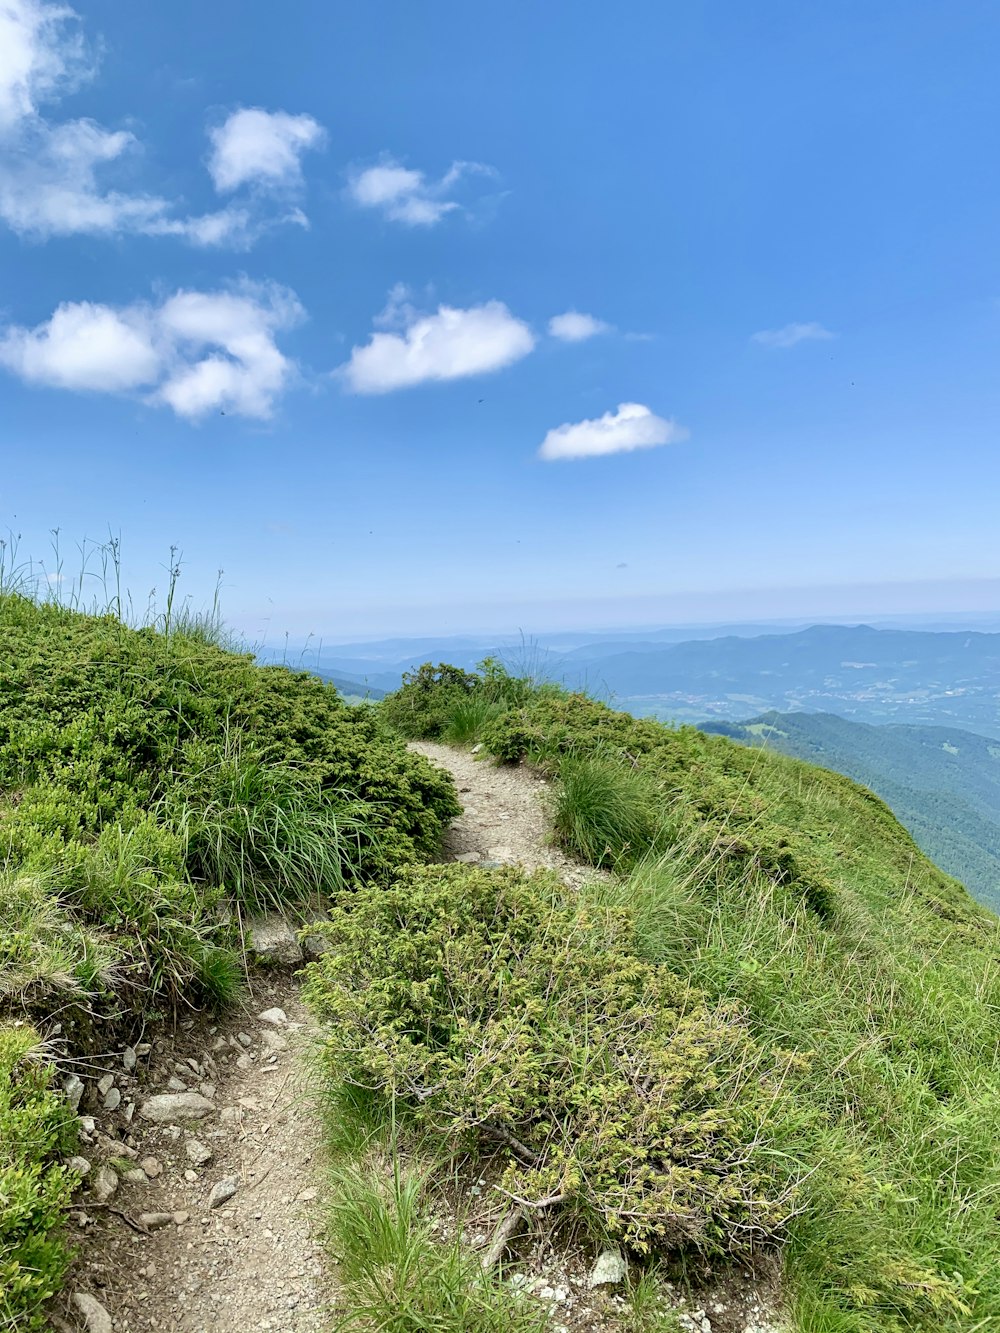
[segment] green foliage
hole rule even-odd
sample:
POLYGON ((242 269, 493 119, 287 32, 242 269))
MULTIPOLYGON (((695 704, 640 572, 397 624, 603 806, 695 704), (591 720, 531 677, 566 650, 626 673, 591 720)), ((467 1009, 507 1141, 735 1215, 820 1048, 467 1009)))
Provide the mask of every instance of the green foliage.
POLYGON ((658 793, 647 775, 613 757, 568 755, 560 762, 554 821, 556 834, 565 846, 591 864, 602 866, 619 866, 646 853, 655 840, 658 826, 658 793))
POLYGON ((502 1186, 514 1199, 556 1199, 599 1234, 620 1237, 639 1251, 693 1245, 708 1253, 738 1249, 776 1236, 787 1208, 785 1185, 761 1145, 768 1097, 756 1054, 733 1010, 709 1010, 698 993, 664 969, 639 960, 629 945, 631 926, 626 914, 577 910, 553 877, 509 868, 493 871, 451 865, 407 869, 389 890, 360 891, 322 927, 333 947, 309 968, 307 994, 328 1024, 326 1058, 335 1077, 399 1100, 420 1124, 433 1127, 475 1151, 500 1148, 507 1162, 502 1186))
MULTIPOLYGON (((1000 1075, 995 1038, 1000 1011, 1000 925, 957 884, 930 863, 876 795, 837 774, 688 728, 672 729, 619 714, 583 696, 536 692, 497 715, 483 731, 484 748, 504 762, 532 761, 556 776, 563 764, 617 762, 652 783, 658 794, 658 821, 642 857, 624 880, 604 879, 581 889, 581 910, 628 921, 632 954, 681 977, 714 1006, 738 1005, 753 1043, 779 1082, 767 1128, 768 1147, 800 1182, 782 1253, 795 1326, 813 1333, 960 1333, 1000 1322, 1000 1075)), ((577 838, 577 851, 597 860, 608 840, 577 838)), ((729 1072, 721 1069, 719 1097, 727 1096, 729 1072)), ((639 835, 629 855, 643 851, 639 835)))
POLYGON ((238 920, 244 908, 321 901, 359 882, 387 882, 398 863, 418 862, 436 851, 445 824, 459 809, 450 779, 405 748, 369 710, 349 709, 332 688, 311 675, 257 665, 249 655, 229 652, 217 613, 200 620, 169 604, 160 629, 130 629, 115 615, 87 615, 4 591, 0 596, 0 1312, 21 1328, 58 1279, 62 1253, 48 1234, 64 1192, 59 1173, 49 1168, 55 1100, 47 1090, 43 1066, 10 1043, 7 1013, 43 1021, 57 1011, 65 1041, 107 1049, 112 1025, 128 1029, 174 1005, 224 1004, 240 990, 244 975, 238 920))
POLYGON ((436 667, 426 662, 416 672, 404 674, 402 687, 383 701, 378 708, 386 723, 404 736, 428 739, 439 739, 449 725, 455 706, 466 700, 479 683, 477 677, 458 668, 442 664, 436 667))
POLYGON ((72 1147, 73 1138, 64 1101, 50 1090, 51 1068, 38 1056, 36 1034, 26 1026, 0 1025, 0 1327, 29 1331, 48 1327, 41 1307, 57 1290, 70 1258, 59 1228, 71 1191, 71 1182, 55 1158, 72 1147))
POLYGON ((366 1329, 384 1333, 543 1333, 549 1324, 543 1313, 531 1310, 529 1302, 482 1269, 457 1238, 447 1243, 433 1240, 424 1203, 424 1181, 416 1171, 386 1170, 383 1163, 349 1162, 336 1163, 331 1170, 329 1228, 338 1268, 343 1301, 349 1312, 337 1327, 366 1329))

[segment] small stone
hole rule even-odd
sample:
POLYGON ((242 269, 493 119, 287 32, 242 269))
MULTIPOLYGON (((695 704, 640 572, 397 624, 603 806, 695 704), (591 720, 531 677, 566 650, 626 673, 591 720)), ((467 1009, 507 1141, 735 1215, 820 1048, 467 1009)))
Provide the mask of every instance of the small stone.
POLYGON ((117 1087, 113 1087, 108 1090, 104 1097, 103 1103, 104 1109, 110 1111, 118 1109, 122 1100, 122 1096, 120 1091, 117 1087))
POLYGON ((94 1134, 96 1127, 95 1119, 90 1115, 80 1116, 78 1121, 81 1134, 86 1137, 94 1134))
POLYGON ((199 1093, 191 1092, 178 1092, 154 1095, 141 1105, 139 1114, 145 1119, 164 1124, 177 1120, 199 1119, 211 1113, 214 1108, 213 1103, 199 1093))
POLYGON ((197 1166, 204 1165, 212 1159, 213 1155, 212 1149, 196 1138, 188 1138, 185 1142, 185 1153, 189 1161, 197 1166))
POLYGON ((161 1229, 173 1222, 173 1214, 168 1212, 145 1212, 139 1214, 138 1220, 146 1229, 151 1231, 161 1229))
POLYGON ((137 1043, 134 1049, 137 1057, 143 1057, 149 1054, 151 1050, 151 1046, 150 1043, 142 1042, 144 1043, 137 1043))
POLYGON ((97 1090, 100 1096, 104 1097, 114 1085, 114 1076, 111 1074, 107 1074, 97 1081, 97 1090))
POLYGON ((137 1061, 137 1057, 135 1049, 129 1046, 125 1048, 122 1057, 122 1063, 124 1068, 128 1073, 135 1069, 137 1061))
POLYGON ((139 1164, 145 1175, 150 1178, 156 1178, 162 1173, 163 1169, 161 1162, 155 1156, 148 1156, 141 1159, 139 1164))
POLYGON ((237 1039, 242 1047, 249 1049, 252 1045, 252 1039, 247 1033, 240 1032, 237 1036, 237 1039))
POLYGON ((474 755, 481 753, 484 747, 481 741, 471 748, 470 753, 474 755))
POLYGON ((198 1178, 197 1173, 193 1170, 187 1168, 184 1172, 184 1179, 189 1183, 194 1183, 198 1178))
POLYGON ((119 1180, 117 1173, 105 1163, 95 1173, 92 1184, 92 1191, 97 1202, 104 1203, 110 1200, 118 1190, 119 1180))
POLYGON ((76 1074, 71 1074, 63 1082, 63 1090, 72 1113, 77 1113, 85 1089, 82 1081, 76 1074))
POLYGON ((68 1169, 73 1172, 81 1176, 86 1176, 91 1171, 91 1164, 89 1160, 80 1155, 70 1156, 66 1163, 68 1169))
POLYGON ((318 1192, 317 1188, 311 1187, 301 1191, 297 1197, 299 1202, 309 1202, 317 1198, 318 1192))
POLYGON ((125 1172, 123 1179, 128 1183, 134 1185, 143 1186, 148 1183, 148 1178, 144 1172, 137 1168, 125 1172))
POLYGON ((588 1278, 588 1288, 593 1289, 603 1286, 610 1286, 617 1285, 623 1282, 627 1274, 627 1264, 620 1252, 616 1249, 607 1249, 601 1252, 588 1278))
POLYGON ((270 1051, 279 1052, 287 1050, 288 1046, 288 1040, 279 1033, 270 1029, 265 1029, 262 1033, 262 1038, 264 1046, 270 1051))
POLYGON ((182 1210, 173 1213, 172 1218, 175 1225, 180 1226, 184 1225, 190 1219, 190 1213, 182 1210))
POLYGON ((171 1076, 168 1081, 167 1086, 171 1091, 182 1092, 187 1091, 187 1084, 176 1076, 171 1076))
POLYGON ((208 1203, 210 1208, 216 1208, 227 1202, 237 1193, 238 1183, 235 1177, 227 1177, 218 1182, 213 1188, 210 1194, 208 1203))
POLYGON ((87 1293, 78 1292, 73 1295, 72 1302, 83 1318, 87 1333, 113 1333, 113 1325, 111 1317, 106 1309, 96 1298, 87 1293))
POLYGON ((216 1091, 216 1087, 213 1083, 205 1082, 199 1085, 199 1090, 202 1094, 204 1096, 210 1100, 214 1099, 216 1091))
POLYGON ((259 1016, 260 1021, 275 1027, 282 1027, 288 1024, 288 1019, 285 1011, 278 1007, 272 1007, 262 1012, 259 1016))
POLYGON ((459 855, 454 858, 456 862, 462 864, 474 864, 478 862, 482 859, 481 853, 477 851, 470 851, 459 855))

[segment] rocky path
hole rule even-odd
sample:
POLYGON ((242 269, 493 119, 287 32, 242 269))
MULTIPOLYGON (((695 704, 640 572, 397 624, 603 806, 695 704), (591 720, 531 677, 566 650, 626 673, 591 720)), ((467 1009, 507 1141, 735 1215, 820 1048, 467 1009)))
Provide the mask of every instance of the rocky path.
POLYGON ((489 760, 479 761, 474 754, 438 743, 418 741, 409 746, 452 774, 464 809, 445 836, 444 858, 472 863, 484 862, 519 863, 529 869, 552 868, 568 883, 577 884, 595 872, 568 858, 551 843, 547 782, 523 767, 495 767, 489 760))
POLYGON ((122 1101, 108 1113, 98 1084, 81 1107, 86 1134, 76 1165, 88 1168, 72 1219, 87 1236, 62 1309, 51 1316, 55 1328, 101 1333, 150 1333, 154 1330, 182 1330, 186 1333, 314 1333, 331 1327, 331 1296, 319 1241, 320 1125, 307 1087, 311 1022, 292 982, 276 973, 263 989, 258 977, 249 1007, 218 1026, 198 1024, 105 1062, 122 1101))

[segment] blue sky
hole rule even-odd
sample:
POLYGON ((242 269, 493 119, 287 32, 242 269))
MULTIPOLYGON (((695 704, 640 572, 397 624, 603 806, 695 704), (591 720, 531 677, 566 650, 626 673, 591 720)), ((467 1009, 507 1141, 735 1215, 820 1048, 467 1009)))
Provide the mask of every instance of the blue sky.
POLYGON ((996 163, 1000 13, 992 3, 626 3, 294 3, 130 4, 0 0, 0 525, 22 534, 21 550, 44 554, 54 526, 64 545, 120 532, 133 590, 160 584, 171 544, 184 550, 184 589, 202 601, 222 568, 228 615, 255 636, 481 629, 886 611, 996 608, 1000 379, 1000 184, 996 163))

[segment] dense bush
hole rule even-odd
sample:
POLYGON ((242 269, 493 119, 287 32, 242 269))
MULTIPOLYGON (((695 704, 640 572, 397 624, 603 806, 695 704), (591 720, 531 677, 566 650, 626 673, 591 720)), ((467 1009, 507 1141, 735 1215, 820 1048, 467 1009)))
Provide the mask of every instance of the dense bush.
POLYGON ((58 1144, 57 1101, 46 1089, 44 1066, 27 1056, 21 1022, 27 1012, 41 1025, 58 1010, 62 1042, 70 1055, 95 1042, 107 1050, 109 1023, 130 1028, 173 1005, 218 1003, 232 998, 243 980, 239 918, 246 908, 320 901, 357 882, 386 883, 400 863, 419 862, 436 851, 445 824, 459 809, 450 778, 407 749, 370 710, 348 708, 331 686, 308 674, 257 665, 251 656, 222 650, 197 622, 183 621, 169 633, 129 629, 113 616, 89 616, 6 593, 0 596, 0 1326, 29 1327, 37 1305, 59 1277, 60 1249, 48 1236, 65 1193, 60 1173, 48 1163, 58 1144))
POLYGON ((27 1331, 48 1327, 40 1307, 57 1291, 69 1257, 59 1229, 72 1186, 63 1168, 53 1163, 57 1153, 69 1149, 73 1142, 70 1118, 63 1099, 50 1090, 51 1067, 38 1056, 36 1035, 27 1026, 0 1027, 0 1327, 27 1331))
POLYGON ((702 997, 671 973, 634 956, 627 912, 581 911, 564 897, 555 877, 512 869, 490 870, 453 866, 407 868, 390 890, 358 892, 323 928, 333 947, 309 969, 308 994, 328 1026, 326 1057, 335 1076, 395 1098, 421 1122, 452 1135, 472 1149, 502 1151, 508 1165, 501 1186, 515 1199, 557 1199, 603 1234, 618 1237, 640 1251, 695 1246, 706 1252, 742 1250, 776 1236, 788 1204, 765 1147, 762 1125, 770 1096, 754 1049, 733 1011, 710 1011, 702 997))

